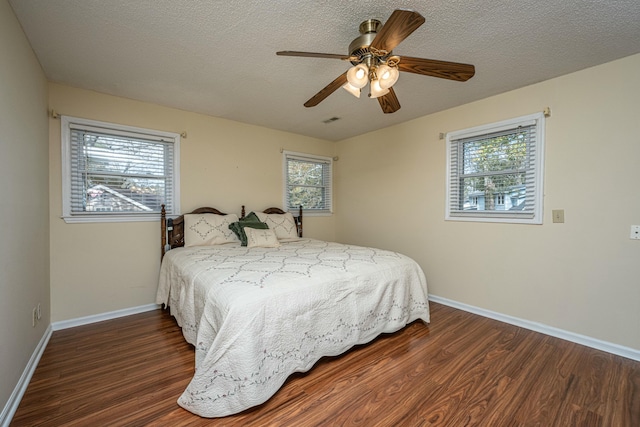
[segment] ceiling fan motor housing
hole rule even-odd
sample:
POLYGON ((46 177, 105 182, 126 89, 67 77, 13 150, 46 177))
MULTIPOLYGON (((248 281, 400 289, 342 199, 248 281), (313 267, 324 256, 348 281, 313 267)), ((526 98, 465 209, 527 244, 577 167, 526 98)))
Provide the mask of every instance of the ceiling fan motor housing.
MULTIPOLYGON (((364 21, 360 24, 359 29, 361 35, 352 41, 349 46, 349 55, 359 59, 350 62, 354 65, 356 65, 362 62, 368 62, 367 59, 371 57, 370 51, 369 47, 375 38, 378 31, 382 25, 381 21, 374 19, 371 19, 364 21)), ((366 64, 369 66, 372 64, 366 64)))

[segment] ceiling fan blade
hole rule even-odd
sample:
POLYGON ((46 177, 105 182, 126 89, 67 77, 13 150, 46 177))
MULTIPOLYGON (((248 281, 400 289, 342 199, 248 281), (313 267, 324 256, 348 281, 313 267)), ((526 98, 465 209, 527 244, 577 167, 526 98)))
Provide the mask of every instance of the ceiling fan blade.
POLYGON ((379 50, 383 50, 390 52, 401 42, 425 22, 425 18, 417 12, 407 10, 397 9, 392 14, 375 37, 370 46, 379 50))
POLYGON ((387 114, 393 113, 400 109, 401 107, 399 103, 398 99, 393 89, 394 88, 389 88, 389 93, 383 96, 377 98, 380 105, 384 113, 387 114))
POLYGON ((306 107, 312 107, 317 105, 335 91, 339 88, 343 86, 347 81, 346 72, 339 76, 306 102, 304 105, 306 107))
POLYGON ((280 51, 275 53, 280 56, 310 57, 317 58, 327 58, 334 59, 349 60, 351 57, 348 55, 335 54, 319 53, 311 52, 289 51, 280 51))
POLYGON ((475 75, 475 68, 472 64, 467 64, 435 60, 420 58, 401 56, 397 67, 401 71, 458 81, 466 81, 475 75))

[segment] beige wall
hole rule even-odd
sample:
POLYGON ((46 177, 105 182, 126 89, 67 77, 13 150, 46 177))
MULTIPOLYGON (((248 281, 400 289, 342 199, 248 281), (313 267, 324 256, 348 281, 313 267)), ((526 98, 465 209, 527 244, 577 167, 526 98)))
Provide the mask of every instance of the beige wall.
MULTIPOLYGON (((188 138, 181 140, 181 204, 183 213, 201 206, 212 206, 229 213, 240 213, 241 205, 245 203, 247 211, 282 205, 282 158, 281 149, 333 156, 335 149, 334 143, 212 117, 111 96, 52 83, 49 87, 50 106, 61 114, 127 125, 180 133, 186 130, 188 138)), ((60 121, 51 119, 50 124, 50 196, 52 321, 60 321, 149 304, 154 301, 159 268, 160 228, 159 222, 85 224, 67 224, 61 218, 61 176, 60 121)), ((334 240, 334 217, 305 217, 305 236, 334 240)))
MULTIPOLYGON (((638 55, 337 143, 332 143, 50 83, 50 105, 62 114, 177 132, 188 131, 181 150, 182 212, 205 204, 235 213, 244 202, 249 210, 281 203, 281 149, 341 156, 335 166, 336 216, 306 219, 304 228, 307 236, 394 249, 414 257, 425 269, 431 294, 640 350, 640 311, 635 308, 640 297, 632 262, 640 258, 640 243, 628 239, 629 225, 640 223, 640 200, 635 196, 638 173, 635 161, 640 145, 632 138, 639 133, 637 97, 640 59, 638 55), (547 120, 544 225, 444 222, 445 145, 437 134, 541 111, 546 105, 552 108, 552 117, 547 120), (565 209, 566 224, 551 224, 551 209, 565 209), (391 219, 393 227, 384 226, 391 219)), ((146 304, 153 300, 158 272, 158 223, 99 224, 66 224, 60 218, 60 122, 52 120, 50 129, 51 283, 53 321, 63 320, 146 304)))
POLYGON ((49 249, 48 204, 47 84, 44 75, 12 10, 5 0, 0 0, 0 183, 0 216, 4 225, 0 246, 0 412, 4 407, 37 345, 49 324, 49 249), (32 327, 32 310, 39 302, 42 309, 42 318, 36 327, 32 327))
POLYGON ((421 264, 427 277, 430 294, 640 350, 640 279, 637 272, 640 259, 640 241, 629 239, 630 224, 640 224, 640 103, 640 54, 631 57, 524 88, 338 143, 339 164, 336 173, 338 185, 336 235, 340 241, 390 248, 410 255, 421 264), (544 225, 527 225, 444 221, 446 146, 438 134, 537 112, 551 106, 553 116, 546 121, 546 141, 544 225), (564 209, 566 223, 557 225, 551 221, 551 209, 564 209))

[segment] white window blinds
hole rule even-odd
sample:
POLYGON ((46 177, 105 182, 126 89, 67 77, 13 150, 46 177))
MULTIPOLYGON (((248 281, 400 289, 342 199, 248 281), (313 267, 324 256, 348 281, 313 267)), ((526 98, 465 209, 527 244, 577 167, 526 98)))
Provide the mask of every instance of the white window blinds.
POLYGON ((63 144, 67 144, 63 161, 66 171, 63 183, 66 187, 63 217, 68 218, 138 218, 142 217, 157 218, 163 204, 169 214, 177 213, 178 150, 179 135, 79 119, 67 118, 63 123, 63 144))
POLYGON ((446 219, 450 219, 534 223, 542 223, 542 177, 544 128, 543 124, 544 116, 540 114, 447 134, 447 204, 446 219))
POLYGON ((284 196, 284 203, 287 210, 296 210, 302 205, 304 212, 331 213, 332 209, 332 158, 322 157, 284 151, 284 179, 285 183, 284 196))

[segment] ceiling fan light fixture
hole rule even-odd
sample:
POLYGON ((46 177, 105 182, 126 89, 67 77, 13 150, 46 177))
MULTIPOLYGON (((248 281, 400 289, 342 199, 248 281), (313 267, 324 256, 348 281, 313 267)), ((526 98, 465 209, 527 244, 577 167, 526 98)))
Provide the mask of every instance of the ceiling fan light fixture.
POLYGON ((378 79, 373 79, 375 80, 371 80, 370 91, 369 97, 373 98, 377 98, 381 96, 383 96, 389 93, 389 88, 382 88, 378 79))
POLYGON ((350 83, 348 82, 341 87, 353 95, 358 98, 360 98, 361 90, 361 89, 354 86, 350 83))
POLYGON ((378 67, 377 72, 378 79, 381 89, 388 89, 394 85, 397 81, 399 77, 399 72, 397 67, 393 67, 386 64, 383 64, 378 67))
POLYGON ((347 75, 347 79, 349 83, 354 87, 359 89, 365 86, 368 82, 369 71, 368 67, 364 64, 358 64, 348 70, 347 75))

